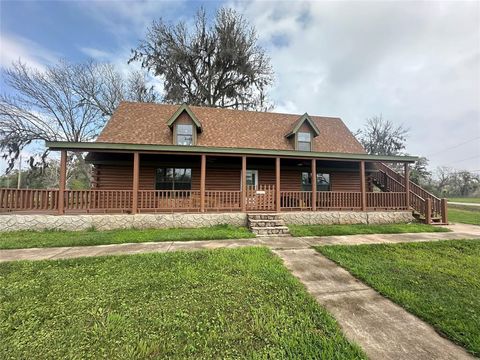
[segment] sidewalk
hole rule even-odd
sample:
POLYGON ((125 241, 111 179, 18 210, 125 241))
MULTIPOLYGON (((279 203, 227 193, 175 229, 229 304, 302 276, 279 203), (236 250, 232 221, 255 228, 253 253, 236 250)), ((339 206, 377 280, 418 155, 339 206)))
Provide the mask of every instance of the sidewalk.
POLYGON ((359 345, 372 360, 397 359, 416 359, 447 360, 474 359, 464 349, 439 335, 432 327, 407 311, 379 294, 371 288, 355 278, 347 271, 312 249, 274 250, 274 252, 283 259, 285 265, 306 287, 310 294, 333 315, 348 338, 359 345))
POLYGON ((148 252, 164 252, 182 250, 194 250, 224 248, 235 248, 247 246, 266 246, 272 249, 304 249, 318 245, 334 245, 338 244, 349 245, 384 243, 415 242, 442 240, 467 239, 480 239, 480 226, 457 224, 457 225, 446 226, 454 231, 447 233, 423 233, 355 235, 316 237, 280 237, 226 240, 202 241, 167 242, 131 243, 106 245, 67 247, 0 250, 0 262, 20 260, 39 260, 114 255, 143 253, 148 252))

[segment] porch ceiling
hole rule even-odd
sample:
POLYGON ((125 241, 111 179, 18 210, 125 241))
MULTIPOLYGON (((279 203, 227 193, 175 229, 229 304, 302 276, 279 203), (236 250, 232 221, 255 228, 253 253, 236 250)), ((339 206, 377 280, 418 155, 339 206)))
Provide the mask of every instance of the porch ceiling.
POLYGON ((123 152, 167 153, 188 154, 194 153, 201 154, 215 154, 228 156, 237 155, 239 156, 244 155, 266 157, 275 157, 313 159, 311 158, 324 159, 356 161, 360 160, 390 162, 405 162, 412 163, 418 160, 418 156, 387 156, 363 154, 323 152, 308 152, 284 150, 271 150, 247 148, 227 148, 213 147, 191 146, 165 145, 137 144, 105 143, 99 142, 46 142, 46 146, 51 150, 60 150, 81 151, 90 152, 88 151, 123 152))

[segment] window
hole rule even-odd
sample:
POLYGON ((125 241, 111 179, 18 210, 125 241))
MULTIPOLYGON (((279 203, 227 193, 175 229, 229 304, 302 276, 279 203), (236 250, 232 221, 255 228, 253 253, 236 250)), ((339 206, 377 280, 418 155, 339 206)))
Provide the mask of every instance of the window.
POLYGON ((299 132, 297 135, 297 147, 299 151, 311 151, 311 134, 308 132, 299 132))
MULTIPOLYGON (((317 191, 330 191, 330 174, 322 173, 317 173, 317 191)), ((303 191, 310 191, 312 190, 311 173, 309 172, 302 172, 301 184, 302 190, 303 191)))
POLYGON ((176 143, 178 145, 184 145, 189 146, 193 145, 193 125, 187 124, 177 124, 176 127, 177 140, 176 143))
POLYGON ((156 171, 156 181, 155 190, 191 190, 191 169, 187 168, 157 168, 156 171))
MULTIPOLYGON (((258 188, 258 170, 247 170, 246 175, 246 181, 247 187, 252 186, 256 189, 258 188)), ((242 188, 242 180, 240 183, 240 184, 242 188)))

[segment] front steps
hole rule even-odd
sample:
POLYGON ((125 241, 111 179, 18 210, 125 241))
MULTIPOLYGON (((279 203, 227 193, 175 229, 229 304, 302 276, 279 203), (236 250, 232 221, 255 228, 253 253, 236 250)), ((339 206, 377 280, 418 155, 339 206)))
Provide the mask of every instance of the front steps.
POLYGON ((257 236, 276 236, 274 237, 283 236, 290 236, 288 228, 280 217, 280 214, 272 213, 247 213, 248 221, 248 225, 251 231, 257 236))

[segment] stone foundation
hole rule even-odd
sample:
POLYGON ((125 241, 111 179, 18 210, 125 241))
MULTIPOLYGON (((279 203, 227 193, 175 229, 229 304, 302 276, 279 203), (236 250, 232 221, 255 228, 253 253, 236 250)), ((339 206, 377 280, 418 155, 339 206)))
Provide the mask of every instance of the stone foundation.
MULTIPOLYGON (((0 232, 22 230, 44 230, 48 229, 67 230, 86 230, 92 228, 99 230, 106 230, 132 228, 142 229, 149 228, 190 227, 204 227, 222 224, 228 224, 236 226, 247 226, 247 213, 175 213, 170 214, 103 215, 43 215, 39 214, 33 215, 0 215, 0 232)), ((287 212, 279 214, 286 224, 299 224, 303 225, 320 224, 372 224, 407 223, 414 220, 410 211, 372 212, 320 212, 287 212)))
POLYGON ((281 214, 282 219, 288 224, 307 225, 322 224, 326 225, 335 224, 377 224, 400 223, 408 223, 414 221, 411 211, 390 211, 368 212, 340 211, 328 211, 306 212, 286 212, 281 214))
POLYGON ((100 230, 105 230, 135 228, 143 229, 150 228, 193 227, 205 227, 222 224, 230 224, 236 226, 247 226, 247 213, 210 213, 206 214, 194 213, 173 213, 171 214, 164 214, 106 215, 36 215, 0 215, 0 231, 31 230, 43 230, 47 229, 66 230, 85 230, 93 228, 100 230))

